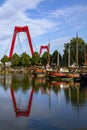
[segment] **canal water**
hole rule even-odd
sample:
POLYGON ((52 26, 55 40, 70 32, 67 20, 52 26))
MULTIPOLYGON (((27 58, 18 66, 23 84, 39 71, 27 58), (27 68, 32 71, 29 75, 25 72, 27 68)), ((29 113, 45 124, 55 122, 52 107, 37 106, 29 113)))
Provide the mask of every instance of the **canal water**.
POLYGON ((0 78, 0 130, 49 130, 87 130, 87 88, 86 86, 82 86, 78 83, 74 84, 73 82, 60 82, 54 81, 44 78, 35 78, 33 77, 29 74, 13 74, 15 75, 10 74, 12 75, 1 75, 0 78))

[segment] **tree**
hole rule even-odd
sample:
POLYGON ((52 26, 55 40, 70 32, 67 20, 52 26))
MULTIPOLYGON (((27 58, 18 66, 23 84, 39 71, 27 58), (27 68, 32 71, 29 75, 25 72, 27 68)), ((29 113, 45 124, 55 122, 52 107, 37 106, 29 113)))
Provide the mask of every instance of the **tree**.
POLYGON ((44 52, 44 53, 41 58, 41 63, 46 66, 46 65, 49 61, 48 62, 49 56, 48 52, 44 52))
POLYGON ((21 56, 20 63, 21 65, 25 67, 26 65, 26 67, 30 65, 31 64, 30 57, 29 55, 24 52, 21 56))
POLYGON ((1 62, 5 64, 5 62, 8 62, 9 60, 8 56, 5 55, 1 60, 1 62))
POLYGON ((19 56, 15 53, 14 53, 10 60, 13 67, 15 66, 19 66, 20 62, 20 56, 19 56))
POLYGON ((65 43, 64 49, 65 47, 64 52, 63 59, 65 63, 65 65, 68 65, 68 59, 69 47, 70 44, 70 64, 76 63, 77 61, 76 62, 77 59, 77 55, 76 57, 77 54, 76 55, 77 52, 76 48, 77 50, 77 44, 78 46, 78 65, 80 65, 84 64, 84 48, 86 45, 86 44, 82 38, 79 38, 75 37, 77 38, 72 38, 70 42, 71 43, 65 43))
POLYGON ((40 57, 38 53, 39 52, 34 52, 33 57, 32 55, 31 61, 32 65, 38 65, 40 62, 40 57))
POLYGON ((55 50, 52 55, 51 58, 51 62, 56 64, 57 66, 58 58, 58 52, 59 54, 59 62, 61 60, 61 56, 59 52, 56 50, 55 50))

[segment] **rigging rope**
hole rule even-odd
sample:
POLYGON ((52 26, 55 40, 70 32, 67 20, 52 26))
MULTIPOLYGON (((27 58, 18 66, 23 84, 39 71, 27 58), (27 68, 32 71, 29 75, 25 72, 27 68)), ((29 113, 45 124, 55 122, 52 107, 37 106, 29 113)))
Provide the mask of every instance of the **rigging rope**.
POLYGON ((19 48, 19 52, 21 49, 22 53, 24 51, 22 45, 22 43, 20 39, 19 33, 17 33, 17 37, 18 43, 19 44, 21 48, 19 48))
MULTIPOLYGON (((25 52, 26 52, 30 55, 31 55, 30 46, 29 41, 28 43, 28 38, 26 32, 25 33, 25 37, 26 41, 25 39, 26 43, 25 46, 26 44, 26 48, 25 52)), ((36 45, 32 46, 35 47, 35 46, 36 45)), ((32 39, 30 40, 32 41, 32 39)), ((32 43, 33 43, 34 42, 32 42, 32 43)))
MULTIPOLYGON (((3 53, 5 53, 2 55, 6 55, 9 56, 9 53, 11 45, 11 38, 5 49, 3 53)), ((11 37, 12 37, 12 36, 11 35, 11 37)))

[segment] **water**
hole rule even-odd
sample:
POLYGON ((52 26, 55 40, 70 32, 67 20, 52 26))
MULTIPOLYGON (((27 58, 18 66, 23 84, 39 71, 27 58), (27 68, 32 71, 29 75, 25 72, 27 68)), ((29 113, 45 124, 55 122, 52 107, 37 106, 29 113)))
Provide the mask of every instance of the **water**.
POLYGON ((0 78, 0 130, 7 130, 5 129, 12 130, 49 130, 47 129, 54 130, 87 130, 87 87, 81 87, 78 82, 78 84, 74 84, 73 82, 68 83, 62 82, 53 82, 43 78, 34 78, 30 75, 20 74, 16 74, 12 75, 1 75, 0 78))

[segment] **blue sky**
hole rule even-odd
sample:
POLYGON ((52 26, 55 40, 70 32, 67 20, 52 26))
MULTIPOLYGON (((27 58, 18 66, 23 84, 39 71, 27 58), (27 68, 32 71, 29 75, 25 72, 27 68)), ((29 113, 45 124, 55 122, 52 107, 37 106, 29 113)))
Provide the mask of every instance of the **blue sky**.
MULTIPOLYGON (((77 31, 78 32, 78 36, 81 37, 87 44, 87 1, 85 0, 23 0, 25 1, 17 0, 0 0, 0 58, 2 58, 5 54, 9 56, 9 52, 13 35, 15 25, 16 26, 28 26, 29 28, 30 33, 34 50, 35 51, 39 52, 41 44, 42 45, 48 45, 49 41, 50 43, 50 52, 51 54, 55 51, 53 50, 58 50, 63 55, 64 43, 71 41, 69 40, 76 36, 77 31)), ((30 48, 29 48, 26 36, 24 33, 20 33, 19 35, 21 43, 21 45, 19 41, 17 36, 14 50, 14 54, 15 52, 19 54, 20 54, 24 52, 30 53, 28 54, 31 55, 30 48)))

